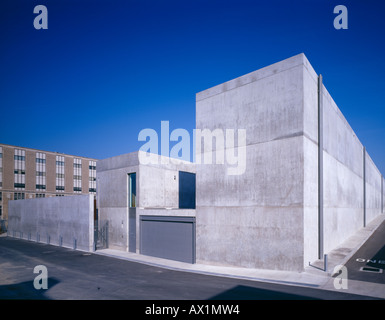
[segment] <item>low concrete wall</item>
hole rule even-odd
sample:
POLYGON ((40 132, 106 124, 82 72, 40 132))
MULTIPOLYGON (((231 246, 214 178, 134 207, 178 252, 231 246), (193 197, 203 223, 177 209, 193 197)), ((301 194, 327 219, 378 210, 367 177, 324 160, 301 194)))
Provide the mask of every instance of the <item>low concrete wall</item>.
POLYGON ((94 217, 94 195, 75 195, 73 196, 29 199, 12 201, 9 202, 8 236, 26 239, 66 247, 79 249, 89 251, 93 251, 94 235, 93 225, 94 217))

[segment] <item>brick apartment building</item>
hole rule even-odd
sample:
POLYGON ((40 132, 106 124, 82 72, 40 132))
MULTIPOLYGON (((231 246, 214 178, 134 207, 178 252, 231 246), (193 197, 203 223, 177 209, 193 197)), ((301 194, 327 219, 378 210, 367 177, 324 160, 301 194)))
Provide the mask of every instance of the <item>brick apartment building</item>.
POLYGON ((0 144, 0 220, 7 220, 8 216, 8 202, 12 200, 70 195, 77 194, 96 194, 96 159, 64 154, 21 147, 3 144, 0 144))

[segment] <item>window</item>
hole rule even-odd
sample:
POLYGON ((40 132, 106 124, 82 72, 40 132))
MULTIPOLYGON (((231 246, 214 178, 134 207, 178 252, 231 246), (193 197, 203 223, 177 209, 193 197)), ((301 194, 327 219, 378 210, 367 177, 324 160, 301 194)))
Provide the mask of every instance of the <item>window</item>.
POLYGON ((17 200, 24 199, 25 195, 24 193, 14 193, 14 200, 17 200))
POLYGON ((46 157, 45 153, 39 152, 37 152, 36 155, 36 163, 39 164, 45 164, 46 162, 46 157))
POLYGON ((35 181, 36 189, 39 190, 45 189, 46 181, 46 154, 41 152, 36 152, 35 156, 36 166, 35 164, 36 176, 35 181))
POLYGON ((136 207, 136 173, 132 173, 128 174, 128 193, 129 207, 136 207))
POLYGON ((45 194, 42 194, 36 193, 35 197, 38 198, 45 198, 45 194))
POLYGON ((89 180, 88 185, 89 189, 88 189, 90 193, 95 193, 96 191, 96 161, 89 160, 89 171, 88 169, 89 176, 89 180))
POLYGON ((65 186, 65 168, 64 166, 65 160, 64 156, 61 156, 57 155, 56 158, 56 191, 63 192, 64 192, 65 186))
POLYGON ((80 193, 82 190, 82 179, 81 181, 82 173, 82 159, 78 158, 74 158, 73 161, 73 188, 74 192, 76 192, 80 193))
POLYGON ((2 201, 2 192, 0 192, 0 201, 2 201))
POLYGON ((25 156, 19 155, 14 155, 14 160, 25 161, 25 156))
POLYGON ((19 149, 15 149, 14 152, 14 188, 20 189, 24 189, 25 187, 25 150, 19 149))

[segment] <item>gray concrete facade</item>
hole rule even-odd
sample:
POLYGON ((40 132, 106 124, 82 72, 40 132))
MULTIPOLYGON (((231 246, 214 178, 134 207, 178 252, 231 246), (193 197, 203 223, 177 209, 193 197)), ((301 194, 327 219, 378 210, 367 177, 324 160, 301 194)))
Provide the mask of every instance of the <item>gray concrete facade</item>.
POLYGON ((8 236, 14 237, 66 247, 88 251, 93 251, 94 245, 94 195, 76 195, 72 196, 44 198, 39 198, 9 201, 9 213, 8 236))
POLYGON ((98 208, 100 221, 109 220, 109 248, 127 251, 134 248, 139 254, 140 222, 140 216, 144 215, 157 216, 195 216, 195 209, 179 209, 178 188, 179 171, 195 173, 195 167, 192 163, 180 160, 167 158, 162 156, 154 155, 155 163, 141 164, 139 157, 145 153, 140 151, 100 160, 97 167, 98 208), (128 185, 128 177, 129 173, 136 173, 136 208, 129 208, 128 185))
MULTIPOLYGON (((163 258, 161 250, 171 248, 166 254, 174 258, 189 245, 192 253, 182 259, 203 264, 292 271, 303 271, 306 266, 331 251, 384 212, 385 181, 375 164, 323 84, 323 77, 318 75, 303 53, 198 93, 196 97, 196 129, 209 135, 195 136, 196 150, 194 163, 139 151, 97 161, 97 203, 99 224, 108 221, 108 243, 110 249, 141 253, 141 240, 146 241, 146 253, 163 258), (243 155, 244 150, 244 170, 234 170, 234 157, 243 155), (171 229, 179 236, 181 246, 169 255, 178 238, 170 237, 171 229), (135 186, 130 185, 130 177, 135 173, 135 186), (245 133, 246 142, 244 147, 239 137, 245 133), (175 223, 191 223, 179 229, 175 223), (226 130, 234 130, 234 136, 228 135, 226 130), (184 232, 192 236, 188 239, 183 239, 184 232), (220 145, 220 133, 226 141, 220 145), (129 188, 135 190, 133 199, 129 188), (182 183, 187 184, 181 193, 182 183)), ((93 198, 89 196, 74 196, 53 198, 10 201, 9 235, 39 241, 73 247, 75 238, 79 249, 93 250, 93 198)))
MULTIPOLYGON (((198 93, 196 97, 196 129, 246 129, 247 134, 246 147, 247 169, 243 175, 226 175, 227 164, 207 164, 197 165, 197 203, 196 210, 197 232, 197 262, 258 268, 301 271, 310 262, 318 258, 320 244, 326 254, 364 225, 364 218, 368 222, 381 213, 381 175, 366 153, 366 182, 363 181, 363 147, 325 87, 321 87, 321 100, 318 95, 318 76, 303 53, 288 59, 198 93), (319 129, 321 129, 323 140, 322 160, 323 196, 323 233, 321 238, 319 230, 319 129), (318 128, 319 116, 319 101, 322 102, 322 128, 318 128), (364 217, 364 199, 366 199, 366 213, 364 217), (363 188, 365 182, 366 196, 363 188)), ((196 157, 204 155, 205 150, 196 150, 196 157)))

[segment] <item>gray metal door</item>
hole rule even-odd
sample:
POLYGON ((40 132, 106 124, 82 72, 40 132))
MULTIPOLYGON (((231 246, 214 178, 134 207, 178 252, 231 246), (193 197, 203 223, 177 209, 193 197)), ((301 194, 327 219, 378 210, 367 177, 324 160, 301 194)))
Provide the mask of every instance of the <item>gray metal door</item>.
POLYGON ((174 260, 191 263, 195 263, 195 217, 155 216, 144 216, 143 214, 140 218, 140 253, 146 255, 174 260))

